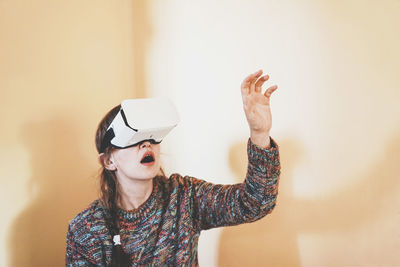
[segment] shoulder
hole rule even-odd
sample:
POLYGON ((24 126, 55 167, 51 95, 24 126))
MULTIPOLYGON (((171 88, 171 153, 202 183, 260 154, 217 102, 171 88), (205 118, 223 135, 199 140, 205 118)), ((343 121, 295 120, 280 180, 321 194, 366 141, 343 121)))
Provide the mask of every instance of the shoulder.
POLYGON ((69 235, 72 235, 76 241, 86 237, 90 234, 95 234, 98 232, 104 232, 105 228, 104 215, 104 209, 102 205, 101 206, 101 201, 97 199, 94 201, 87 207, 73 218, 69 223, 69 230, 68 228, 69 235))
POLYGON ((70 219, 69 225, 71 229, 75 229, 92 222, 94 218, 100 218, 99 213, 99 211, 100 213, 102 208, 101 207, 100 200, 97 199, 87 206, 84 210, 79 213, 71 220, 70 219))
POLYGON ((177 173, 173 173, 168 177, 164 176, 160 176, 156 177, 156 180, 159 186, 159 189, 162 193, 164 199, 172 196, 178 194, 185 194, 191 191, 192 185, 192 181, 191 177, 187 176, 183 176, 177 173))
POLYGON ((159 180, 164 192, 168 195, 175 194, 185 194, 194 195, 197 190, 201 189, 204 185, 209 184, 205 180, 199 179, 198 178, 186 175, 187 176, 183 176, 177 173, 174 173, 169 176, 169 178, 165 177, 160 178, 159 180))
POLYGON ((181 176, 183 175, 176 173, 172 173, 169 178, 165 177, 159 179, 161 183, 164 187, 172 189, 175 188, 186 189, 191 187, 197 182, 202 180, 189 176, 181 176))

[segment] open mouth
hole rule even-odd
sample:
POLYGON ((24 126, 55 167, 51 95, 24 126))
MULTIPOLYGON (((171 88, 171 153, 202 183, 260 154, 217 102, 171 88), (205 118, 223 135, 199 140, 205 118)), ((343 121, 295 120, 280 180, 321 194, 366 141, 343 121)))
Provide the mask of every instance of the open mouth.
POLYGON ((155 161, 154 158, 154 156, 152 152, 146 152, 143 157, 141 161, 140 161, 142 164, 151 163, 155 161))

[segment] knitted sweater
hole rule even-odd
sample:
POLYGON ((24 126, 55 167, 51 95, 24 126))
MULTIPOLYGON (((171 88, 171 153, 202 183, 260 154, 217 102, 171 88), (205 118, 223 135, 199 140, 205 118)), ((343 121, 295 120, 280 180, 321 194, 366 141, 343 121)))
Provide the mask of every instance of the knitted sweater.
MULTIPOLYGON (((120 236, 123 249, 130 256, 134 266, 198 266, 197 250, 199 237, 201 230, 224 226, 228 226, 251 222, 259 219, 270 213, 275 206, 280 169, 278 146, 271 138, 271 149, 263 149, 253 144, 249 138, 247 146, 248 158, 248 168, 246 178, 243 183, 231 185, 224 185, 214 184, 192 177, 173 174, 168 178, 162 177, 155 177, 153 181, 153 190, 150 196, 138 209, 127 211, 120 209, 118 213, 121 226, 120 236)), ((80 213, 70 222, 67 237, 66 266, 106 266, 111 262, 112 246, 112 238, 105 225, 104 216, 104 208, 99 200, 95 200, 90 206, 80 213)))

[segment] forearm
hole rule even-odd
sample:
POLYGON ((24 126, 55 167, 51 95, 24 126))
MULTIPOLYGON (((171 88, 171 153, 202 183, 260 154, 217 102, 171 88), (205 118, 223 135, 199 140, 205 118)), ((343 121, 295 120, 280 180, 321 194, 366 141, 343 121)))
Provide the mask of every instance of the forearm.
POLYGON ((223 226, 240 224, 254 221, 263 217, 267 214, 271 212, 275 205, 276 200, 280 168, 278 148, 276 144, 272 140, 270 149, 264 149, 248 140, 248 152, 249 162, 247 174, 245 181, 241 184, 229 185, 214 185, 210 183, 202 183, 201 186, 197 186, 196 194, 198 202, 198 212, 196 217, 199 219, 201 229, 206 229, 223 226))
POLYGON ((246 192, 250 197, 248 198, 254 199, 257 204, 253 204, 253 210, 267 214, 272 210, 275 205, 278 188, 278 184, 280 172, 280 167, 279 152, 277 144, 272 139, 268 137, 268 141, 270 142, 270 147, 267 149, 261 147, 253 143, 251 138, 248 143, 248 157, 249 163, 245 182, 246 186, 246 192))
POLYGON ((250 131, 250 138, 253 144, 265 149, 269 149, 271 146, 270 140, 270 136, 269 132, 262 132, 250 131))

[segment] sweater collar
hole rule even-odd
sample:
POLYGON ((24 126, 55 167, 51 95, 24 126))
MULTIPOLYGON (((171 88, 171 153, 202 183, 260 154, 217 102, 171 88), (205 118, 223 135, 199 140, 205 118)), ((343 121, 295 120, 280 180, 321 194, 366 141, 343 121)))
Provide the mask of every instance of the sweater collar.
POLYGON ((159 177, 156 176, 153 180, 153 187, 152 192, 146 201, 142 204, 136 209, 129 210, 125 210, 120 208, 118 210, 118 215, 121 223, 131 223, 136 222, 141 219, 146 217, 149 213, 154 207, 157 202, 158 197, 159 181, 159 177))

